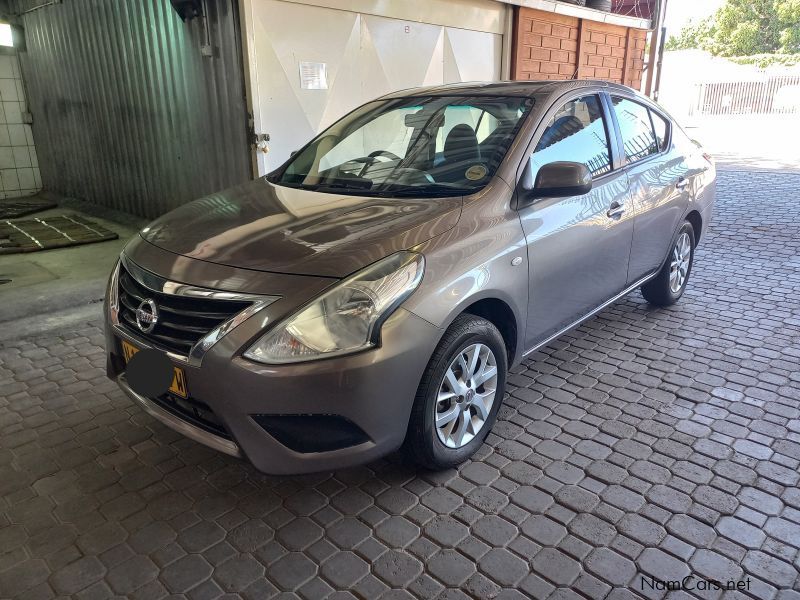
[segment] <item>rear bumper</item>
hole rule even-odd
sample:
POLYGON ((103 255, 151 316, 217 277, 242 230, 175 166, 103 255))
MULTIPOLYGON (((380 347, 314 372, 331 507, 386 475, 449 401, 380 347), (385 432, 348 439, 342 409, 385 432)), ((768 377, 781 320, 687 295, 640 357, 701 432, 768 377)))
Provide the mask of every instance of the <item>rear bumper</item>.
MULTIPOLYGON (((397 449, 403 442, 418 384, 442 332, 436 327, 404 309, 399 309, 383 325, 381 346, 358 354, 291 365, 265 365, 244 359, 241 354, 258 334, 258 319, 249 319, 220 340, 205 356, 199 368, 177 363, 185 372, 190 396, 210 407, 224 426, 226 436, 216 435, 187 421, 155 401, 136 394, 125 381, 118 337, 110 324, 106 329, 109 377, 117 381, 126 394, 162 423, 197 441, 229 455, 246 457, 260 471, 270 474, 291 474, 332 470, 369 462, 397 449), (309 415, 309 427, 319 427, 320 417, 334 417, 351 424, 364 435, 359 443, 324 451, 297 451, 268 432, 257 417, 264 416, 293 416, 294 427, 309 415)), ((304 431, 305 436, 314 436, 314 431, 304 431)))

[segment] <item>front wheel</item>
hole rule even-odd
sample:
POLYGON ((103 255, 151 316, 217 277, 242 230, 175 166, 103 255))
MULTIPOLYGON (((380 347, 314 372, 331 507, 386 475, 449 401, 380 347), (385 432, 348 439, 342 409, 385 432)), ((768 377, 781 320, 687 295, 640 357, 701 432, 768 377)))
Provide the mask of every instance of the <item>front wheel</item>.
POLYGON ((501 334, 491 322, 473 315, 465 314, 459 316, 448 329, 436 349, 424 373, 414 402, 405 447, 416 462, 430 469, 443 469, 452 467, 466 460, 480 447, 493 425, 504 395, 508 362, 505 344, 501 334))
POLYGON ((658 306, 668 306, 674 304, 683 294, 689 279, 693 263, 695 244, 695 237, 693 226, 688 221, 683 224, 671 249, 669 257, 662 268, 656 276, 641 287, 642 294, 647 301, 658 306))

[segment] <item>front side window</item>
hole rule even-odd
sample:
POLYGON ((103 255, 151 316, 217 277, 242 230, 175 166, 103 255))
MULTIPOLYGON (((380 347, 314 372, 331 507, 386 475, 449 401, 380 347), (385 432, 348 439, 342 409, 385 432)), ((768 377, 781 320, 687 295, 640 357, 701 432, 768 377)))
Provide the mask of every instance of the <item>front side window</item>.
POLYGON ((612 102, 619 125, 625 152, 626 163, 631 164, 659 152, 659 144, 655 136, 647 108, 639 103, 620 97, 612 97, 612 102))
POLYGON ((456 196, 474 193, 484 187, 495 173, 533 104, 533 100, 525 97, 459 96, 428 96, 374 101, 352 112, 323 132, 270 178, 275 184, 330 193, 385 196, 456 196))
POLYGON ((534 179, 539 168, 548 163, 559 161, 579 162, 585 164, 595 178, 611 171, 611 165, 607 129, 599 98, 594 95, 579 98, 566 103, 552 118, 539 141, 531 158, 532 172, 534 179))

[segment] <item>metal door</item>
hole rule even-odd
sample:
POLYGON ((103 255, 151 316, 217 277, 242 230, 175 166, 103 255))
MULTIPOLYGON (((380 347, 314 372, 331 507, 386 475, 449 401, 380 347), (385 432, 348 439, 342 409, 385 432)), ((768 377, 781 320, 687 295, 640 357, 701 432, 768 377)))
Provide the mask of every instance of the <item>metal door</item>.
POLYGON ((498 80, 501 74, 502 31, 506 6, 484 0, 414 2, 416 21, 385 15, 391 9, 402 15, 407 3, 349 2, 343 4, 358 7, 374 6, 370 12, 342 9, 276 0, 242 0, 249 78, 249 90, 256 134, 269 134, 269 153, 256 152, 258 174, 264 174, 278 166, 322 129, 364 102, 398 89, 466 80, 498 80), (464 28, 449 26, 459 22, 459 11, 455 9, 462 4, 464 28), (308 72, 318 75, 313 88, 309 88, 308 72), (305 83, 301 69, 307 69, 305 83))

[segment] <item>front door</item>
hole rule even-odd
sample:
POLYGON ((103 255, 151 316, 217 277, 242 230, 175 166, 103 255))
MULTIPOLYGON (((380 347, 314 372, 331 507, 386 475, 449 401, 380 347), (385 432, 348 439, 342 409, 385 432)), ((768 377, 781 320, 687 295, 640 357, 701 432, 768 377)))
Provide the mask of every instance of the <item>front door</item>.
POLYGON ((585 163, 594 177, 593 190, 586 195, 564 198, 542 198, 521 209, 520 215, 528 246, 530 288, 526 348, 532 348, 581 318, 625 288, 633 230, 633 212, 630 208, 627 175, 621 171, 613 170, 609 143, 611 128, 607 122, 598 95, 588 95, 567 102, 553 115, 529 159, 534 177, 542 165, 556 161, 572 161, 585 163))

